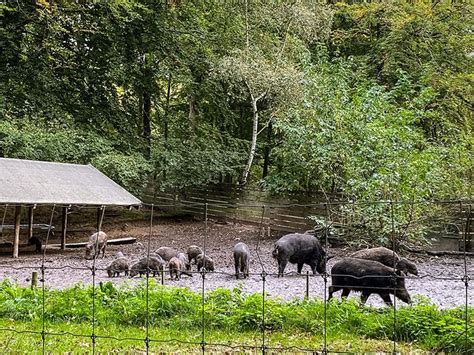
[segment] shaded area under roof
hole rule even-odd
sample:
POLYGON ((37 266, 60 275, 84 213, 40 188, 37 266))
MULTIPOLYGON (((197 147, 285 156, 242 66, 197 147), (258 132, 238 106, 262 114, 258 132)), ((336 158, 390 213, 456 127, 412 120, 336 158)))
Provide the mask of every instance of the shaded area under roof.
POLYGON ((70 205, 88 205, 123 206, 140 205, 141 201, 91 165, 83 165, 49 162, 4 158, 0 158, 0 204, 47 204, 70 205))

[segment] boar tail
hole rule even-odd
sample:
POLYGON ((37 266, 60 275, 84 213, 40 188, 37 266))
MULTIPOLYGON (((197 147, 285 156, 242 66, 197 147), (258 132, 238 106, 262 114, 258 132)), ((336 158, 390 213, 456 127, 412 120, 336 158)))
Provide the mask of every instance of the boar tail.
POLYGON ((277 258, 279 253, 279 247, 280 246, 276 245, 274 247, 274 251, 273 249, 272 254, 273 258, 277 258))

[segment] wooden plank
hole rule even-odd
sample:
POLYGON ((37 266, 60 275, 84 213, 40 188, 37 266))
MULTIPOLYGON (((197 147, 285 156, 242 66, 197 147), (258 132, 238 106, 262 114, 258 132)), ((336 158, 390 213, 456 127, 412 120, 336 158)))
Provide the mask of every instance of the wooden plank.
POLYGON ((220 200, 212 198, 205 199, 200 197, 193 196, 189 196, 187 199, 187 200, 192 201, 194 201, 211 204, 215 204, 230 205, 234 203, 232 201, 220 200))
POLYGON ((304 216, 300 215, 279 214, 271 214, 271 217, 276 220, 280 220, 299 221, 308 219, 304 216))
MULTIPOLYGON (((132 237, 128 237, 124 238, 121 238, 108 240, 107 243, 109 245, 117 245, 132 244, 136 242, 136 238, 132 237)), ((69 243, 65 245, 66 248, 70 248, 72 249, 77 248, 81 248, 86 246, 88 242, 79 242, 75 243, 69 243)), ((50 248, 61 248, 61 244, 51 244, 46 247, 50 248)))
POLYGON ((34 210, 34 206, 30 206, 28 210, 28 240, 33 237, 33 228, 34 210))
POLYGON ((62 219, 61 242, 61 249, 64 250, 65 248, 67 235, 67 223, 68 209, 67 207, 63 207, 62 210, 62 219))
POLYGON ((188 192, 183 196, 192 196, 204 198, 211 198, 221 200, 232 200, 233 198, 233 196, 228 194, 212 193, 207 193, 200 191, 201 192, 195 191, 197 192, 188 192))
POLYGON ((20 230, 21 214, 21 206, 16 206, 15 209, 15 228, 13 244, 13 258, 18 258, 20 230))

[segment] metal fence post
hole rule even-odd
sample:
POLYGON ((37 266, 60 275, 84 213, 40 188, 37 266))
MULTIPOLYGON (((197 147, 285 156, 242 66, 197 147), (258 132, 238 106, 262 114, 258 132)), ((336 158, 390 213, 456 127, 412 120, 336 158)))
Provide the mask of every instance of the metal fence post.
POLYGON ((154 204, 151 204, 150 218, 150 222, 148 238, 147 249, 147 255, 146 290, 146 336, 145 340, 146 352, 148 355, 149 351, 149 346, 150 342, 149 335, 149 286, 150 266, 149 268, 150 258, 151 238, 153 231, 154 206, 154 204))
POLYGON ((394 294, 393 311, 393 354, 396 354, 396 350, 397 346, 396 341, 396 337, 397 315, 397 299, 396 295, 397 281, 398 276, 395 271, 396 263, 395 257, 396 239, 394 213, 393 201, 390 199, 390 205, 391 227, 392 240, 393 262, 393 273, 394 291, 393 296, 394 294))
POLYGON ((202 291, 201 295, 202 299, 201 310, 202 314, 201 315, 201 350, 204 355, 206 347, 205 334, 205 283, 206 265, 207 267, 206 258, 206 242, 208 231, 208 205, 207 201, 204 205, 204 214, 205 230, 203 242, 203 268, 201 272, 202 278, 202 291))
POLYGON ((308 300, 309 298, 309 272, 307 269, 306 274, 306 282, 305 295, 305 299, 308 300))
POLYGON ((266 327, 265 318, 266 304, 265 306, 266 301, 265 292, 266 292, 265 288, 266 284, 266 272, 263 270, 261 274, 262 280, 262 323, 261 327, 262 337, 262 342, 261 347, 262 355, 266 355, 266 348, 265 329, 266 327))
POLYGON ((463 279, 465 287, 465 344, 465 351, 467 352, 469 351, 468 346, 468 328, 469 320, 468 301, 469 277, 467 267, 467 233, 470 233, 470 223, 471 209, 471 205, 469 205, 469 210, 466 222, 464 234, 464 275, 463 279))

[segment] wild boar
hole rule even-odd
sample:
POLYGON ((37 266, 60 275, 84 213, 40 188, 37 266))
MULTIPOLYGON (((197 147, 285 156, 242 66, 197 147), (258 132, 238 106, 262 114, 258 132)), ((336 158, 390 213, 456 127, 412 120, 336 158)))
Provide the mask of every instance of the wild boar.
POLYGON ((236 278, 238 279, 240 272, 242 273, 244 278, 248 277, 249 275, 250 252, 249 248, 245 243, 239 242, 234 247, 233 252, 236 278))
POLYGON ((181 274, 184 274, 191 277, 193 275, 185 271, 187 258, 183 253, 179 253, 178 256, 171 258, 168 265, 169 270, 170 274, 170 278, 173 279, 174 275, 177 280, 180 280, 181 274))
POLYGON ((390 249, 383 247, 377 247, 373 248, 360 250, 350 255, 350 257, 377 261, 389 267, 394 267, 397 269, 406 273, 410 273, 414 275, 418 275, 418 271, 416 265, 412 262, 405 258, 401 257, 390 249))
POLYGON ((190 270, 191 268, 190 263, 188 257, 185 253, 179 252, 176 257, 181 260, 184 265, 186 270, 190 270))
POLYGON ((280 238, 274 245, 274 249, 272 253, 273 258, 277 259, 278 263, 278 277, 283 276, 284 271, 288 261, 293 264, 297 264, 297 269, 298 273, 301 273, 304 264, 308 264, 311 267, 313 274, 325 272, 326 264, 326 252, 322 247, 318 239, 312 235, 306 234, 295 233, 293 234, 288 234, 280 238))
POLYGON ((189 263, 196 263, 196 257, 203 252, 201 248, 195 245, 192 245, 187 248, 187 252, 189 263))
POLYGON ((85 259, 92 259, 97 258, 102 251, 102 259, 105 255, 105 249, 107 245, 107 241, 108 237, 106 233, 100 231, 100 232, 92 234, 89 239, 89 241, 85 247, 85 259))
POLYGON ((211 257, 202 253, 196 257, 197 269, 199 271, 204 267, 206 271, 214 271, 214 263, 211 257))
POLYGON ((109 277, 119 277, 121 272, 124 272, 124 276, 129 274, 129 265, 128 260, 126 257, 122 256, 123 257, 119 257, 111 262, 107 268, 107 273, 109 277))
POLYGON ((336 263, 332 268, 331 273, 332 284, 329 288, 329 294, 328 301, 332 298, 334 292, 342 290, 342 298, 347 297, 351 291, 357 291, 362 293, 361 298, 362 303, 365 304, 369 296, 373 293, 378 294, 388 306, 393 305, 389 294, 394 294, 394 296, 407 303, 411 303, 411 298, 406 289, 404 279, 404 274, 400 270, 396 270, 376 261, 354 258, 345 258, 336 263))
POLYGON ((156 250, 155 249, 155 253, 159 255, 167 262, 169 262, 171 258, 177 256, 178 252, 178 251, 172 248, 168 247, 161 247, 156 250))
POLYGON ((130 277, 133 277, 139 274, 139 276, 146 275, 147 267, 154 277, 158 273, 163 270, 165 263, 161 257, 160 258, 152 256, 148 257, 145 257, 139 260, 130 267, 130 277))

